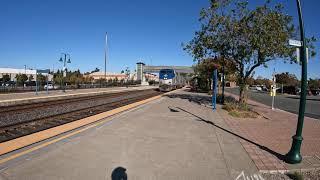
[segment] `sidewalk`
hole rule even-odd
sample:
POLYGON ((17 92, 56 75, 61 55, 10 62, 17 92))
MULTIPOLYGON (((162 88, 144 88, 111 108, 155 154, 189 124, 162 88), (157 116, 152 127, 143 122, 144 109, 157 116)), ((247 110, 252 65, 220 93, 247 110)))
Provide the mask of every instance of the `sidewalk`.
POLYGON ((257 175, 258 170, 240 143, 237 135, 231 132, 227 125, 218 112, 213 112, 212 109, 192 102, 188 99, 183 97, 194 97, 198 95, 180 90, 152 102, 127 112, 112 117, 112 121, 97 126, 78 134, 13 160, 0 165, 0 179, 31 179, 36 180, 65 179, 86 180, 111 179, 111 174, 119 173, 127 176, 129 180, 136 179, 142 180, 161 179, 171 180, 184 179, 222 179, 234 179, 242 173, 248 176, 257 175))
MULTIPOLYGON (((291 146, 292 138, 291 138, 295 133, 297 121, 297 115, 277 109, 272 111, 270 107, 260 103, 249 100, 248 103, 257 112, 263 115, 263 117, 256 119, 242 119, 230 117, 224 110, 218 110, 219 113, 234 132, 241 135, 244 138, 240 141, 260 171, 303 170, 316 168, 320 168, 320 121, 316 119, 305 117, 303 133, 303 137, 304 139, 302 145, 301 152, 303 159, 302 163, 295 165, 286 164, 286 163, 282 161, 283 157, 289 150, 291 146)), ((237 99, 239 97, 233 94, 226 93, 226 95, 232 96, 237 99)))

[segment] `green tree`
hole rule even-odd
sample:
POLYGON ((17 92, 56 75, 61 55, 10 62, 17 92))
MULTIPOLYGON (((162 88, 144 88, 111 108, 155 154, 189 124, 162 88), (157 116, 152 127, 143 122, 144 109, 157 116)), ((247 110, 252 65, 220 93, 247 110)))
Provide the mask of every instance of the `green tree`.
POLYGON ((88 84, 92 83, 94 79, 93 78, 92 76, 88 76, 88 75, 84 77, 84 83, 88 84))
POLYGON ((91 71, 91 73, 98 72, 100 72, 100 69, 96 67, 95 70, 91 71))
POLYGON ((113 80, 113 82, 118 83, 118 78, 116 76, 113 80))
POLYGON ((289 86, 297 86, 299 82, 297 78, 294 74, 290 74, 289 72, 284 72, 286 73, 277 74, 275 75, 276 79, 276 83, 277 83, 289 86))
POLYGON ((28 81, 32 81, 34 79, 33 75, 29 75, 28 80, 28 81))
POLYGON ((47 77, 41 74, 37 74, 37 80, 39 83, 39 85, 45 85, 46 83, 47 77))
POLYGON ((213 72, 216 68, 217 70, 219 66, 217 63, 214 59, 209 58, 201 61, 201 62, 194 66, 194 70, 198 77, 200 89, 204 90, 208 91, 207 90, 211 89, 211 84, 213 72))
POLYGON ((24 83, 28 80, 28 78, 26 74, 17 74, 15 78, 16 78, 17 84, 21 86, 25 84, 24 83))
POLYGON ((5 83, 10 81, 11 77, 10 79, 10 75, 6 74, 4 75, 3 76, 3 82, 5 82, 5 83))
POLYGON ((112 85, 113 84, 113 80, 112 79, 108 79, 107 81, 108 85, 112 85))
POLYGON ((246 84, 251 85, 249 86, 255 85, 255 81, 253 77, 248 77, 246 81, 246 84))
POLYGON ((76 85, 78 77, 77 78, 76 74, 72 74, 69 76, 69 79, 68 83, 69 81, 71 85, 76 85))
POLYGON ((320 89, 320 79, 312 79, 310 78, 308 82, 308 85, 310 89, 320 89))
POLYGON ((61 86, 62 85, 63 77, 63 72, 59 70, 55 73, 54 74, 53 78, 54 84, 59 84, 61 86))
MULTIPOLYGON (((246 103, 245 95, 246 93, 247 79, 251 77, 257 67, 262 66, 267 67, 267 63, 272 60, 282 60, 292 62, 296 59, 294 57, 295 48, 288 45, 289 38, 293 38, 297 35, 295 27, 292 22, 292 17, 284 13, 282 4, 275 4, 268 0, 265 3, 254 8, 248 8, 248 1, 224 0, 211 0, 210 7, 201 11, 200 15, 201 29, 195 33, 195 37, 183 48, 193 56, 195 60, 200 60, 207 57, 220 56, 231 61, 235 64, 237 73, 236 73, 240 90, 239 102, 246 103)), ((315 39, 311 38, 307 44, 312 50, 312 43, 315 39)), ((312 51, 311 55, 314 55, 314 51, 312 51)))

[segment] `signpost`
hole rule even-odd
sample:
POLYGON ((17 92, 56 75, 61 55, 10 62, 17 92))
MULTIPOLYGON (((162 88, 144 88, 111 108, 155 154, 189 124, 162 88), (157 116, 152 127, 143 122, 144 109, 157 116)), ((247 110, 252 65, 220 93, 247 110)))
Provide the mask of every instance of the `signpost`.
POLYGON ((302 69, 301 74, 301 90, 300 97, 299 112, 297 126, 296 132, 294 136, 292 138, 292 145, 290 150, 285 156, 285 161, 288 163, 294 164, 299 163, 302 161, 302 157, 300 153, 300 151, 303 139, 302 134, 303 127, 304 121, 304 117, 306 101, 307 89, 307 66, 306 47, 306 43, 304 31, 303 21, 301 9, 301 5, 300 0, 296 0, 299 18, 300 35, 302 43, 301 44, 302 46, 300 50, 301 65, 302 69))
POLYGON ((274 101, 276 94, 276 85, 271 85, 270 96, 272 96, 272 110, 274 110, 274 101))
POLYGON ((217 110, 216 109, 216 103, 217 87, 217 69, 215 69, 213 73, 213 79, 212 77, 213 81, 213 83, 212 92, 213 90, 212 95, 212 103, 213 111, 217 110))
MULTIPOLYGON (((47 95, 49 93, 48 90, 48 77, 50 70, 51 69, 37 69, 36 72, 36 76, 39 74, 43 74, 41 73, 47 74, 46 85, 47 83, 47 95)), ((39 88, 37 76, 36 79, 36 95, 38 95, 38 88, 39 88)))
POLYGON ((301 41, 297 40, 289 39, 289 45, 297 47, 302 47, 303 43, 301 41))

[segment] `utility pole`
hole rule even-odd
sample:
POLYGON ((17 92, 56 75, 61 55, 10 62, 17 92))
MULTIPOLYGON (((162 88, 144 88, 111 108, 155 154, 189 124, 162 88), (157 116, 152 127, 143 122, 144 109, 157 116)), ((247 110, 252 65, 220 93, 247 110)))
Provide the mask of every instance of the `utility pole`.
POLYGON ((106 66, 107 62, 107 33, 106 31, 105 38, 105 64, 104 71, 104 75, 105 85, 106 83, 106 68, 107 64, 106 66))
MULTIPOLYGON (((27 76, 26 71, 26 65, 24 65, 25 74, 24 72, 25 76, 27 76)), ((23 89, 24 89, 26 85, 24 81, 23 85, 23 89)))
POLYGON ((286 162, 293 164, 300 163, 302 160, 302 155, 301 157, 300 151, 302 143, 303 137, 302 139, 302 134, 304 119, 305 107, 306 103, 307 87, 307 67, 306 46, 306 42, 305 38, 304 29, 301 6, 300 0, 296 0, 299 18, 300 33, 301 43, 302 44, 300 54, 302 70, 301 75, 301 90, 300 99, 299 110, 297 126, 296 133, 292 138, 292 145, 290 151, 286 154, 285 158, 286 162))

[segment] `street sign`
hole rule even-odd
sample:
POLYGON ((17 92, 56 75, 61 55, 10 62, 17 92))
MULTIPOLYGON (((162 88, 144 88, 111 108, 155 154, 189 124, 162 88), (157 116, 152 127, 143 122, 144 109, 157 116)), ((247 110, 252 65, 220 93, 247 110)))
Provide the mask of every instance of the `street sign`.
POLYGON ((289 39, 289 45, 298 47, 302 47, 302 42, 298 40, 289 39))
MULTIPOLYGON (((300 48, 296 48, 296 57, 297 63, 300 63, 300 48)), ((306 48, 306 58, 308 64, 309 56, 309 50, 310 49, 306 48)))
POLYGON ((276 96, 276 86, 275 85, 271 85, 270 96, 276 96))

